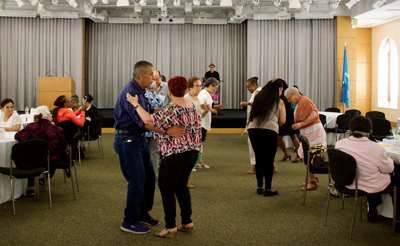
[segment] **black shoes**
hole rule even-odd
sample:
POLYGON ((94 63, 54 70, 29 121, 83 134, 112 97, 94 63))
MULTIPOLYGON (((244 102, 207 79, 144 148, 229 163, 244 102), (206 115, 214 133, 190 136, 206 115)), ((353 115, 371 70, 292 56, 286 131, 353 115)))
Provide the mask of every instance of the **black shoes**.
POLYGON ((260 187, 257 188, 257 193, 258 195, 262 195, 263 193, 263 191, 264 189, 260 187))
POLYGON ((264 190, 263 193, 264 196, 271 196, 278 195, 278 191, 270 190, 264 190))

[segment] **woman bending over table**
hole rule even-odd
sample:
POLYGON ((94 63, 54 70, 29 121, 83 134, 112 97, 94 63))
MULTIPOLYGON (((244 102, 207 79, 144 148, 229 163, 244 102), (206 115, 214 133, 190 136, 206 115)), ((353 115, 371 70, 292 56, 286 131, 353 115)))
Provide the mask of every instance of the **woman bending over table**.
MULTIPOLYGON (((324 145, 325 151, 327 150, 326 133, 323 126, 319 120, 318 111, 314 103, 308 97, 301 95, 295 87, 289 87, 285 92, 285 96, 288 101, 289 102, 297 105, 295 111, 295 123, 290 127, 294 130, 300 130, 300 136, 305 136, 309 142, 310 146, 318 144, 324 145)), ((318 187, 318 179, 316 175, 310 172, 309 177, 309 181, 307 185, 307 190, 316 190, 318 187)), ((304 158, 303 149, 301 143, 297 151, 298 156, 302 159, 304 158)))
POLYGON ((21 128, 21 120, 18 114, 19 113, 14 112, 14 103, 12 99, 7 98, 3 100, 0 102, 2 114, 1 112, 0 117, 0 128, 2 128, 6 131, 19 131, 21 128))
POLYGON ((161 153, 162 157, 159 173, 158 182, 162 198, 165 216, 166 228, 155 235, 161 237, 175 237, 176 231, 191 232, 193 228, 191 217, 192 212, 190 194, 187 184, 191 172, 201 150, 201 127, 199 115, 194 104, 184 99, 184 94, 188 86, 186 79, 181 76, 175 76, 168 81, 168 95, 174 104, 167 107, 156 113, 150 114, 138 104, 138 97, 127 94, 127 99, 133 106, 145 124, 147 129, 154 130, 159 149, 161 153), (174 126, 178 125, 187 130, 182 138, 174 138, 167 135, 166 130, 174 126), (182 220, 182 224, 177 227, 175 223, 176 213, 176 206, 175 195, 178 200, 181 212, 182 220), (165 133, 160 133, 159 130, 165 131, 165 133))

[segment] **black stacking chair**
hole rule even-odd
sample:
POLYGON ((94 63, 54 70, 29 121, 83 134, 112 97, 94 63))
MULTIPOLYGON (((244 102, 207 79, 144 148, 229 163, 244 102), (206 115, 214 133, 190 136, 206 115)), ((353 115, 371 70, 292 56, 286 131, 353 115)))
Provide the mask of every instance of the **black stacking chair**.
MULTIPOLYGON (((304 164, 307 165, 307 169, 306 174, 304 192, 304 199, 303 206, 305 206, 306 199, 307 189, 309 174, 310 172, 316 174, 328 174, 328 186, 331 185, 331 181, 329 173, 329 166, 328 162, 325 162, 322 166, 318 167, 314 167, 313 165, 310 165, 310 146, 308 141, 306 137, 302 136, 299 138, 303 148, 304 162, 304 164)), ((328 197, 329 195, 329 191, 327 195, 328 197)))
POLYGON ((333 132, 335 133, 336 141, 338 141, 338 133, 341 134, 341 133, 344 134, 349 131, 349 124, 351 120, 351 115, 346 113, 346 114, 339 115, 336 120, 336 127, 334 128, 328 128, 327 131, 329 132, 333 132))
POLYGON ((16 215, 14 196, 14 189, 13 178, 20 179, 35 177, 35 199, 39 199, 39 193, 38 176, 43 173, 43 174, 47 174, 48 177, 49 198, 50 208, 52 208, 51 192, 51 188, 49 174, 48 172, 49 168, 49 157, 48 142, 44 140, 33 139, 18 143, 13 145, 11 154, 10 167, 4 167, 0 168, 0 173, 6 175, 10 175, 10 182, 12 199, 13 209, 13 214, 16 215), (16 168, 12 168, 12 164, 13 160, 16 168))
MULTIPOLYGON (((332 179, 335 183, 334 186, 338 191, 342 193, 342 209, 344 209, 344 194, 347 194, 355 198, 351 228, 350 233, 350 239, 352 239, 355 217, 356 214, 357 200, 359 196, 361 198, 360 205, 361 215, 360 219, 362 220, 362 196, 368 195, 368 193, 358 189, 358 170, 356 160, 350 155, 346 153, 339 150, 333 149, 328 150, 329 162, 329 166, 330 172, 332 179), (355 188, 354 190, 346 188, 346 185, 351 185, 355 180, 355 188)), ((396 211, 397 200, 396 193, 396 187, 389 187, 383 191, 383 193, 394 192, 393 198, 394 202, 393 215, 393 231, 395 235, 396 211)), ((329 195, 328 196, 327 201, 325 224, 326 226, 328 213, 329 203, 329 195)), ((328 195, 329 193, 332 185, 328 186, 328 195)))
POLYGON ((60 162, 52 163, 52 168, 59 169, 63 169, 64 171, 64 180, 66 183, 66 174, 70 175, 74 197, 75 201, 77 199, 76 198, 74 186, 74 182, 72 176, 72 167, 74 167, 75 177, 77 185, 77 189, 79 193, 79 187, 76 168, 75 161, 79 159, 79 151, 78 146, 80 135, 79 131, 78 133, 74 134, 76 135, 70 140, 72 141, 68 144, 69 154, 70 152, 68 159, 67 159, 62 162, 60 162))
POLYGON ((350 114, 351 115, 351 119, 355 117, 356 116, 361 115, 361 111, 355 109, 351 109, 344 112, 347 114, 350 114))
POLYGON ((83 140, 86 141, 88 141, 88 147, 90 159, 91 161, 91 156, 90 141, 94 141, 97 140, 99 149, 102 153, 102 158, 104 159, 103 151, 102 136, 102 127, 103 119, 102 117, 98 117, 91 120, 88 126, 88 130, 87 134, 84 138, 83 140), (101 150, 100 147, 100 143, 101 145, 101 150))
POLYGON ((373 118, 371 119, 372 123, 372 134, 374 138, 382 141, 382 139, 393 135, 390 121, 384 119, 378 118, 373 118))
POLYGON ((370 118, 371 119, 375 118, 386 119, 385 117, 385 113, 378 111, 371 111, 366 113, 366 117, 370 118))
POLYGON ((326 107, 325 112, 335 112, 340 113, 340 109, 335 107, 330 107, 332 108, 327 108, 326 107))
POLYGON ((319 118, 326 132, 326 116, 322 114, 319 114, 319 118))
POLYGON ((64 122, 60 122, 56 125, 62 128, 64 132, 64 135, 65 139, 67 142, 69 144, 71 140, 78 131, 79 133, 79 128, 76 124, 71 121, 62 121, 64 122))

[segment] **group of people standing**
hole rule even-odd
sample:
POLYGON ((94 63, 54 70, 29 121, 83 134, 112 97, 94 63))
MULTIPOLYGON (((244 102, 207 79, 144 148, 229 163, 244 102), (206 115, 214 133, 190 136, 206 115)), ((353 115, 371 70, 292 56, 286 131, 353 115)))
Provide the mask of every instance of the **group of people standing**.
POLYGON ((191 77, 188 82, 183 76, 176 76, 170 79, 165 87, 168 91, 160 94, 165 98, 157 97, 161 84, 157 82, 160 75, 159 71, 153 69, 153 65, 146 61, 140 61, 135 64, 133 75, 133 79, 120 91, 114 111, 115 122, 114 127, 116 129, 115 136, 114 148, 119 157, 121 169, 125 178, 128 182, 127 201, 123 222, 120 228, 123 231, 139 234, 148 233, 151 229, 146 226, 159 225, 159 221, 153 218, 149 213, 153 206, 156 175, 158 168, 158 158, 151 153, 161 154, 161 163, 159 168, 158 181, 164 209, 166 227, 155 235, 162 237, 175 237, 177 231, 192 232, 194 226, 191 217, 192 212, 189 188, 191 184, 189 180, 190 173, 198 165, 207 168, 208 166, 201 162, 202 144, 211 125, 212 100, 210 94, 216 91, 220 82, 214 78, 207 79, 205 89, 201 91, 202 83, 198 77, 191 77), (180 225, 176 227, 176 204, 175 195, 180 204, 182 221, 180 225), (153 140, 147 141, 146 136, 152 130, 157 144, 156 150, 153 140), (164 101, 168 97, 172 103, 164 101))

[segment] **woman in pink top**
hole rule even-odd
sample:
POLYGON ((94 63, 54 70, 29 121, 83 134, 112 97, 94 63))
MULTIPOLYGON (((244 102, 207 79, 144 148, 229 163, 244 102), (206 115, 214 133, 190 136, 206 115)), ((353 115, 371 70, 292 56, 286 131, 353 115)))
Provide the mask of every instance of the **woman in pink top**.
POLYGON ((57 124, 60 122, 67 121, 71 121, 78 126, 82 127, 84 124, 85 120, 85 116, 86 106, 81 107, 80 109, 75 112, 73 112, 67 108, 71 108, 71 103, 68 97, 64 95, 61 95, 55 100, 54 105, 57 107, 53 109, 52 115, 54 123, 57 124), (80 114, 80 118, 76 117, 80 114))
MULTIPOLYGON (((382 203, 380 194, 378 194, 391 184, 398 183, 391 174, 393 171, 398 172, 400 165, 394 163, 392 159, 387 157, 384 148, 379 145, 375 142, 370 140, 368 137, 372 129, 372 124, 369 118, 362 116, 355 116, 350 123, 350 137, 339 141, 336 143, 335 148, 349 154, 354 157, 357 163, 358 173, 358 188, 363 191, 371 194, 367 196, 369 204, 369 209, 368 220, 372 222, 376 221, 377 216, 376 209, 377 206, 382 203)), ((355 181, 350 185, 346 187, 350 189, 355 189, 355 181)), ((399 213, 397 213, 397 221, 400 218, 399 213)), ((399 208, 400 203, 397 203, 397 207, 399 208)), ((399 196, 399 188, 397 194, 399 196)))
POLYGON ((185 78, 181 76, 175 76, 168 81, 168 96, 172 100, 173 104, 151 115, 138 104, 138 97, 127 94, 127 99, 133 106, 145 124, 146 128, 154 131, 159 150, 162 156, 162 160, 160 165, 158 182, 162 198, 165 216, 166 228, 156 235, 160 237, 174 237, 177 231, 191 232, 193 228, 191 217, 192 212, 190 194, 187 185, 192 169, 197 160, 202 145, 201 120, 195 105, 191 102, 187 101, 184 97, 188 84, 185 78), (166 130, 174 126, 175 124, 186 130, 185 134, 180 138, 174 138, 167 135, 166 130), (181 211, 182 224, 176 228, 175 220, 176 216, 176 204, 175 195, 178 200, 181 211), (159 129, 165 132, 160 134, 159 129))

